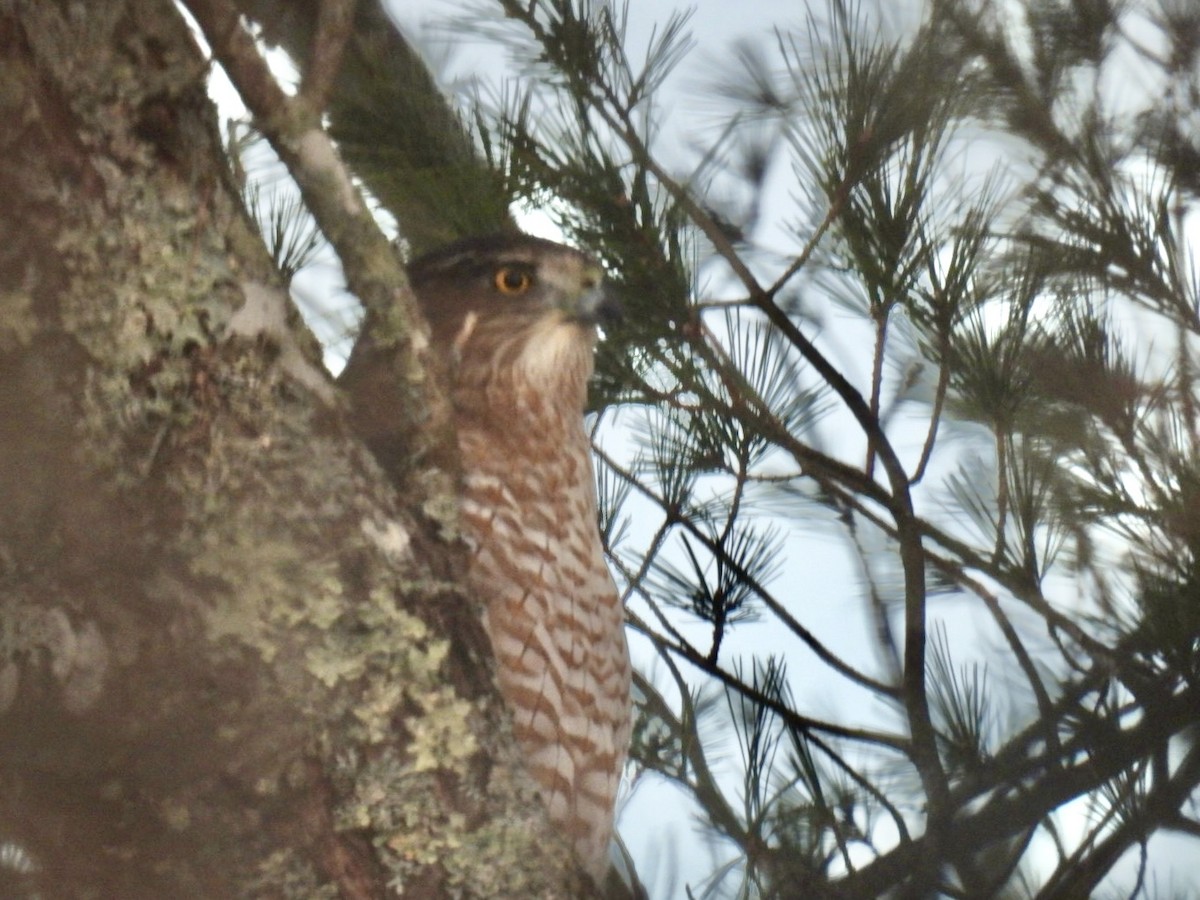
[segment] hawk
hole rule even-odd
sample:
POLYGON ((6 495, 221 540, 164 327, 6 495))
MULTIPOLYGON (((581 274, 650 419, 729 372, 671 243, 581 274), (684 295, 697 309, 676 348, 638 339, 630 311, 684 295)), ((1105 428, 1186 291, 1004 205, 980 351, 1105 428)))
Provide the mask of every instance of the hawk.
MULTIPOLYGON (((415 260, 409 267, 410 282, 431 328, 433 345, 448 381, 463 472, 462 524, 471 550, 469 588, 485 602, 485 627, 497 660, 499 687, 511 713, 516 740, 555 824, 566 834, 584 868, 601 884, 607 871, 617 789, 631 730, 630 667, 620 599, 606 565, 597 528, 595 490, 589 442, 582 421, 598 323, 616 310, 601 287, 602 269, 589 255, 556 243, 520 234, 465 239, 415 260)), ((357 346, 343 378, 352 391, 361 378, 357 346)))

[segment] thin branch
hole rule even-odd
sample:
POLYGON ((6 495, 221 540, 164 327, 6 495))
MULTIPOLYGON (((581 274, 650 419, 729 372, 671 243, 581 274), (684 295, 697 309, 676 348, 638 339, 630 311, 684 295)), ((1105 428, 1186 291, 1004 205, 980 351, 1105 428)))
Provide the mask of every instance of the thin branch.
MULTIPOLYGON (((1134 726, 1115 735, 1102 754, 1085 753, 1082 761, 1069 768, 1046 772, 1036 781, 1026 780, 1022 791, 995 794, 995 798, 974 812, 957 817, 947 836, 962 852, 976 853, 1018 834, 1031 822, 1040 821, 1064 803, 1093 791, 1156 749, 1165 740, 1192 725, 1200 698, 1193 689, 1171 698, 1160 707, 1150 710, 1134 726)), ((898 847, 843 879, 838 886, 840 897, 874 897, 904 882, 919 865, 922 855, 931 851, 927 834, 898 847)), ((961 807, 960 789, 956 788, 957 809, 961 807)), ((1182 785, 1195 777, 1195 773, 1189 772, 1182 785)), ((1194 751, 1190 759, 1194 763, 1200 752, 1194 751)))
POLYGON ((806 734, 813 730, 848 739, 879 746, 905 753, 909 752, 909 742, 900 737, 882 732, 852 728, 798 714, 788 706, 752 688, 732 674, 709 661, 706 654, 702 654, 688 644, 673 643, 669 641, 634 614, 630 613, 627 619, 630 625, 649 639, 659 650, 670 651, 733 690, 772 711, 791 726, 806 734))
POLYGON ((925 686, 926 622, 926 593, 922 529, 913 507, 907 474, 866 402, 842 374, 811 342, 771 298, 763 296, 758 305, 844 401, 866 433, 869 441, 875 447, 892 491, 890 510, 895 520, 905 583, 905 656, 903 696, 913 734, 914 749, 918 755, 914 762, 920 774, 929 802, 929 816, 934 832, 949 825, 945 804, 948 796, 948 783, 938 752, 925 686))
POLYGON ((1193 745, 1173 776, 1155 787, 1145 796, 1137 799, 1134 809, 1127 809, 1120 825, 1084 859, 1075 860, 1076 865, 1061 868, 1037 896, 1038 900, 1068 900, 1075 897, 1092 896, 1102 880, 1130 847, 1138 843, 1144 843, 1159 825, 1171 821, 1200 785, 1200 747, 1193 745))
MULTIPOLYGON (((871 311, 875 326, 875 341, 872 359, 872 367, 870 381, 869 407, 873 420, 880 422, 880 414, 883 371, 887 342, 890 304, 881 304, 879 308, 871 311)), ((874 478, 875 455, 874 442, 868 441, 867 454, 864 470, 868 478, 874 478)))
POLYGON ((842 191, 828 208, 825 215, 799 253, 788 267, 767 290, 767 294, 774 299, 787 282, 806 266, 820 241, 841 213, 845 200, 846 192, 842 191))
MULTIPOLYGON (((187 0, 187 6, 200 26, 212 50, 254 116, 256 126, 288 168, 314 218, 341 260, 348 286, 364 305, 369 325, 376 324, 380 343, 392 351, 393 373, 406 402, 387 412, 396 418, 396 433, 419 435, 415 451, 426 462, 453 468, 457 460, 448 401, 436 380, 429 377, 432 368, 427 326, 417 307, 400 260, 376 222, 320 123, 320 110, 311 107, 304 96, 289 98, 281 89, 248 32, 243 28, 238 10, 227 0, 187 0)), ((437 494, 446 489, 443 479, 414 479, 413 490, 437 494)))
POLYGON ((1006 558, 1006 536, 1010 489, 1009 484, 1008 437, 997 428, 993 431, 996 453, 997 487, 996 506, 997 510, 996 533, 992 556, 993 565, 1000 566, 1006 558))
POLYGON ((805 735, 805 739, 824 753, 844 775, 872 796, 888 813, 896 827, 899 840, 906 844, 911 838, 906 822, 899 811, 883 792, 861 774, 819 736, 810 732, 805 735))
MULTIPOLYGON (((846 663, 834 654, 808 629, 801 624, 754 576, 726 554, 716 540, 704 532, 692 521, 683 518, 677 524, 715 555, 720 555, 733 573, 762 599, 765 605, 802 641, 826 664, 853 682, 885 696, 896 696, 895 688, 868 676, 846 663)), ((634 474, 616 462, 602 450, 596 448, 595 453, 603 462, 641 494, 669 512, 669 505, 664 499, 644 485, 634 474)))
POLYGON ((950 369, 946 360, 947 352, 943 345, 939 367, 939 374, 929 426, 917 466, 910 480, 910 486, 918 484, 924 477, 933 452, 948 391, 950 380, 950 369))
POLYGON ((886 662, 894 680, 898 683, 902 677, 901 655, 892 629, 887 609, 867 560, 867 552, 859 536, 853 510, 848 509, 843 519, 859 558, 863 578, 867 585, 871 609, 875 624, 878 643, 881 651, 885 654, 886 662))
POLYGON ((668 669, 681 698, 681 715, 677 718, 667 702, 648 680, 639 674, 635 674, 635 684, 648 700, 650 711, 674 732, 679 742, 681 755, 690 765, 695 777, 686 782, 705 811, 711 823, 745 849, 748 837, 745 827, 726 800, 710 770, 701 742, 696 739, 698 718, 689 687, 674 661, 666 654, 659 654, 668 669))

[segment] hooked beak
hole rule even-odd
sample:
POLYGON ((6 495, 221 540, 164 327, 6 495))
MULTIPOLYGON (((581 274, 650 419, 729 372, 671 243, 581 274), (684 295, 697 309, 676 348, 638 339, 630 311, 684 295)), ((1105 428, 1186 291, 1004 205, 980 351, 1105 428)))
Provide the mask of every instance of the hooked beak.
POLYGON ((581 296, 577 308, 577 318, 584 323, 603 326, 618 324, 623 320, 623 312, 620 302, 602 286, 598 286, 587 291, 581 296))
POLYGON ((581 290, 574 299, 573 308, 566 311, 570 316, 583 324, 604 326, 619 323, 623 317, 623 311, 617 298, 609 292, 603 282, 603 272, 599 266, 590 267, 584 274, 581 284, 581 290))

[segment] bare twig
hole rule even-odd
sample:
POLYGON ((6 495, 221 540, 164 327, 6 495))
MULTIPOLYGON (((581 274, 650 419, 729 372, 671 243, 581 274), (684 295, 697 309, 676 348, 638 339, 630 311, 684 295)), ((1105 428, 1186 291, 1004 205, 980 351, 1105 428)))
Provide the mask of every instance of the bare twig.
POLYGON ((693 646, 669 641, 635 614, 629 614, 628 621, 633 628, 644 635, 661 650, 670 651, 736 692, 769 709, 793 727, 805 733, 814 730, 839 737, 875 745, 904 753, 909 752, 909 742, 898 736, 872 730, 853 728, 801 715, 785 704, 758 691, 721 667, 709 661, 706 654, 699 653, 693 646))
MULTIPOLYGON (((699 528, 694 522, 684 519, 677 524, 715 555, 720 555, 733 573, 761 598, 766 606, 820 659, 840 674, 859 685, 885 696, 895 696, 895 688, 868 676, 850 665, 831 652, 810 630, 805 627, 749 572, 727 554, 718 542, 699 528)), ((669 506, 663 499, 644 485, 634 474, 623 467, 600 449, 596 449, 597 456, 618 475, 644 496, 665 509, 669 506)))
MULTIPOLYGON (((397 418, 396 432, 418 436, 414 452, 433 466, 454 468, 456 457, 448 401, 430 371, 428 328, 416 305, 401 262, 371 214, 320 122, 320 109, 312 107, 304 94, 290 99, 276 81, 250 35, 243 29, 238 11, 229 0, 188 0, 186 5, 202 29, 218 61, 223 65, 255 119, 255 124, 290 171, 318 225, 340 257, 349 289, 360 299, 380 345, 391 351, 392 370, 406 402, 388 413, 397 418)), ((446 479, 414 479, 413 490, 438 494, 448 488, 446 479)), ((328 62, 334 55, 336 26, 329 26, 323 58, 328 62)), ((330 19, 338 20, 343 12, 329 12, 330 19)))
POLYGON ((921 455, 913 475, 910 479, 910 485, 916 485, 923 479, 932 455, 937 436, 949 386, 950 372, 946 351, 945 342, 943 342, 938 380, 932 412, 926 438, 923 445, 921 455))

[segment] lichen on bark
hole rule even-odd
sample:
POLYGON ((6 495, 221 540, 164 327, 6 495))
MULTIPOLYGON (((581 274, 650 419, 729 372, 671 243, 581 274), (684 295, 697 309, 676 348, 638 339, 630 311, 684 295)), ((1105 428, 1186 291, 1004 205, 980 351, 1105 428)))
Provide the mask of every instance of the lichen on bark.
POLYGON ((204 78, 207 67, 175 6, 162 0, 99 4, 28 3, 0 8, 0 109, 21 112, 0 138, 8 163, 0 175, 0 310, 11 311, 0 330, 0 536, 0 830, 34 861, 29 877, 43 896, 389 896, 551 896, 573 881, 566 857, 553 851, 538 804, 519 773, 494 691, 477 611, 456 586, 462 552, 398 492, 345 425, 342 405, 277 278, 229 177, 204 78))

